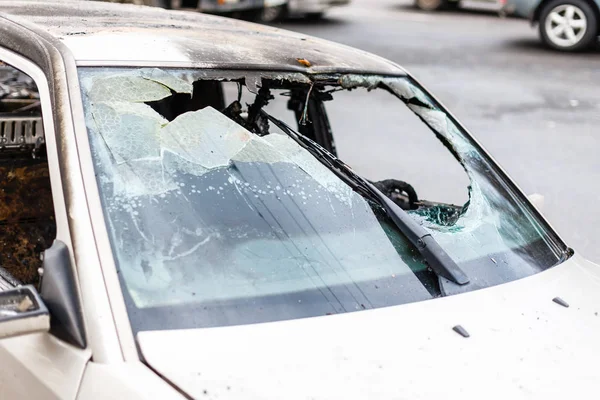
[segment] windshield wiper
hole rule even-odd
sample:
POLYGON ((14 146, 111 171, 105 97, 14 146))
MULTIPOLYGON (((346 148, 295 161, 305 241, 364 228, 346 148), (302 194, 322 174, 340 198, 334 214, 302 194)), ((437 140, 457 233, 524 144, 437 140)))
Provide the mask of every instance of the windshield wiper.
POLYGON ((431 235, 428 231, 412 219, 405 211, 368 181, 357 174, 347 165, 314 141, 296 132, 282 121, 261 110, 261 113, 302 147, 309 152, 353 189, 364 197, 382 206, 387 214, 397 227, 417 249, 426 261, 433 272, 437 275, 462 286, 469 283, 469 278, 431 235))

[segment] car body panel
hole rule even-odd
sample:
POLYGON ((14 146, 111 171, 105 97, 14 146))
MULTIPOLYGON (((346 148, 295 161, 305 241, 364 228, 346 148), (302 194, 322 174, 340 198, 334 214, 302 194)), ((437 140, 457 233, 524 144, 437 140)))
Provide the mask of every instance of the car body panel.
MULTIPOLYGON (((545 1, 541 0, 506 0, 502 8, 505 13, 529 19, 533 22, 537 22, 537 18, 539 18, 539 10, 540 5, 545 1)), ((600 0, 587 0, 591 3, 595 5, 596 10, 600 10, 600 0)))
POLYGON ((363 399, 367 398, 408 399, 444 398, 451 393, 463 399, 499 398, 508 399, 542 399, 567 397, 573 393, 598 393, 600 387, 595 366, 600 347, 597 335, 600 328, 600 267, 576 256, 561 265, 542 273, 510 283, 461 295, 405 305, 339 315, 243 326, 195 330, 140 332, 138 341, 145 360, 157 371, 193 397, 200 397, 206 392, 214 396, 245 399, 279 399, 284 392, 287 399, 363 399), (461 324, 471 336, 465 339, 451 329, 461 324), (559 296, 571 305, 567 309, 551 300, 559 296))
POLYGON ((153 399, 170 400, 182 400, 186 398, 146 366, 139 362, 105 364, 90 362, 86 367, 78 394, 76 399, 85 400, 124 399, 131 400, 153 399))
POLYGON ((507 0, 503 6, 503 10, 508 14, 518 16, 523 18, 532 19, 535 11, 540 4, 541 0, 507 0))
POLYGON ((3 373, 0 373, 0 399, 74 399, 86 365, 91 356, 90 348, 83 350, 67 344, 47 333, 40 333, 0 340, 0 357, 3 373))
POLYGON ((108 3, 59 1, 29 2, 8 0, 2 3, 1 12, 7 13, 6 18, 27 26, 33 23, 67 46, 78 64, 109 65, 159 65, 250 69, 257 68, 325 73, 334 69, 369 73, 403 75, 405 71, 391 62, 360 50, 304 35, 264 26, 221 17, 124 4, 118 5, 119 13, 114 12, 116 5, 108 3), (310 66, 297 62, 298 58, 309 60, 310 66), (27 15, 27 20, 18 17, 27 15))

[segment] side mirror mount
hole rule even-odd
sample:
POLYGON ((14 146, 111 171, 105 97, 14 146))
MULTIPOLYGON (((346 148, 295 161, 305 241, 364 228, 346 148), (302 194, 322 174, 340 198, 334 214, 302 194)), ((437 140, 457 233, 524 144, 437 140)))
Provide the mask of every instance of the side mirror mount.
POLYGON ((61 241, 55 240, 52 246, 44 252, 42 281, 40 290, 41 296, 52 316, 51 320, 50 333, 62 340, 80 348, 86 348, 86 337, 82 310, 74 270, 72 266, 68 247, 61 241))
POLYGON ((5 338, 40 332, 47 332, 50 328, 50 319, 48 310, 40 296, 32 285, 27 285, 8 290, 0 291, 0 339, 5 338))
MULTIPOLYGON (((86 348, 86 339, 81 304, 79 298, 74 271, 72 266, 68 247, 61 241, 55 240, 52 246, 44 252, 43 271, 40 294, 32 285, 28 285, 6 289, 6 285, 0 286, 0 339, 40 332, 48 332, 70 344, 82 348, 86 348)), ((0 283, 7 282, 0 277, 0 283)))

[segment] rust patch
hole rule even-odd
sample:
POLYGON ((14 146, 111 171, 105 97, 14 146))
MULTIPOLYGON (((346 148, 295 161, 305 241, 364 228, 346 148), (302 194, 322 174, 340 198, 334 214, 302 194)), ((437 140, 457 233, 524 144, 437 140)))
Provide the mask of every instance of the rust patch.
POLYGON ((311 62, 306 59, 302 58, 297 58, 298 63, 299 63, 306 67, 311 67, 311 62))

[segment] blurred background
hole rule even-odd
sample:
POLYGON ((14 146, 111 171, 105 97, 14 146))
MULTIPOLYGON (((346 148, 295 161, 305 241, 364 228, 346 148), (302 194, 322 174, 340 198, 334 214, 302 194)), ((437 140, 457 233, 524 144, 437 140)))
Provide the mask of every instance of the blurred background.
POLYGON ((600 222, 600 156, 600 46, 597 38, 599 15, 596 0, 534 0, 468 1, 452 2, 447 0, 170 0, 112 0, 148 5, 212 13, 264 23, 353 46, 387 58, 403 66, 435 94, 491 153, 527 194, 541 194, 544 198, 543 213, 570 245, 595 262, 600 262, 600 247, 595 245, 600 222))

